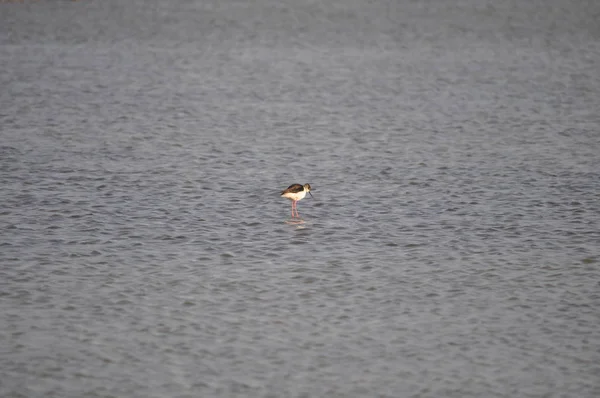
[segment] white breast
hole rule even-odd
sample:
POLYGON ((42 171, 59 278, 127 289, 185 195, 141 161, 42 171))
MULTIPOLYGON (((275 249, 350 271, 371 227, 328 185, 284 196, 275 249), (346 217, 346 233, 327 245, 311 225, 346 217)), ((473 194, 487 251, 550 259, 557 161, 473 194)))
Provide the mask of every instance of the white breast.
POLYGON ((303 199, 306 195, 306 191, 300 191, 302 192, 292 193, 286 193, 281 196, 287 198, 289 198, 288 199, 296 201, 303 199))

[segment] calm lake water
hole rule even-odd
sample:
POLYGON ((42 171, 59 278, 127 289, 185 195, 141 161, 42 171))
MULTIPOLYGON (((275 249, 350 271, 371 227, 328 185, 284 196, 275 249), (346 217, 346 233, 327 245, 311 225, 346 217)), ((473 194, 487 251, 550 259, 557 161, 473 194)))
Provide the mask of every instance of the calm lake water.
POLYGON ((580 0, 516 1, 507 0, 421 1, 298 0, 216 1, 49 1, 0 3, 0 397, 598 397, 600 391, 600 3, 580 0), (297 204, 304 223, 289 224, 291 204, 278 193, 292 183, 311 183, 314 196, 297 204))

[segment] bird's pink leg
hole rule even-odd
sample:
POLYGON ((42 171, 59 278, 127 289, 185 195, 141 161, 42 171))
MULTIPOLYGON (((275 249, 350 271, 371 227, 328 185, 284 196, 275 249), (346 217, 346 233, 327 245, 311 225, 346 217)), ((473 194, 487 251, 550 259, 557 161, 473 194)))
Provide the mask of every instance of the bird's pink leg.
POLYGON ((292 216, 290 217, 294 218, 294 213, 295 203, 297 202, 293 201, 292 202, 292 216))

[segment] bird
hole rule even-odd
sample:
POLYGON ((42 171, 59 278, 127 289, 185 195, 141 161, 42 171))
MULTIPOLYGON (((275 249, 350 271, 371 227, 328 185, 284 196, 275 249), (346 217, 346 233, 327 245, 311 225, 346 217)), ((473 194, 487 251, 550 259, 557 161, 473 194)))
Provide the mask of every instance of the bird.
POLYGON ((307 192, 310 196, 314 198, 310 192, 312 187, 308 183, 303 185, 295 183, 291 185, 286 189, 281 192, 281 197, 283 197, 292 200, 292 218, 296 217, 300 219, 297 209, 297 202, 305 197, 307 192))

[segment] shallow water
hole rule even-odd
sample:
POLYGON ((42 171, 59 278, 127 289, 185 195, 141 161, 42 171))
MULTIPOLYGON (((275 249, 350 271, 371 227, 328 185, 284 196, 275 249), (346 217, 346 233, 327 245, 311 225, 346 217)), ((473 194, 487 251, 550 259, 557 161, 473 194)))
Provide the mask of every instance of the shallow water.
POLYGON ((47 1, 0 4, 0 198, 3 204, 0 214, 0 395, 8 397, 260 397, 410 397, 594 397, 600 395, 600 155, 600 95, 598 5, 583 1, 515 2, 510 1, 326 2, 263 0, 251 3, 235 2, 47 1), (309 182, 315 195, 297 203, 304 223, 289 223, 290 203, 277 194, 290 184, 309 182))

